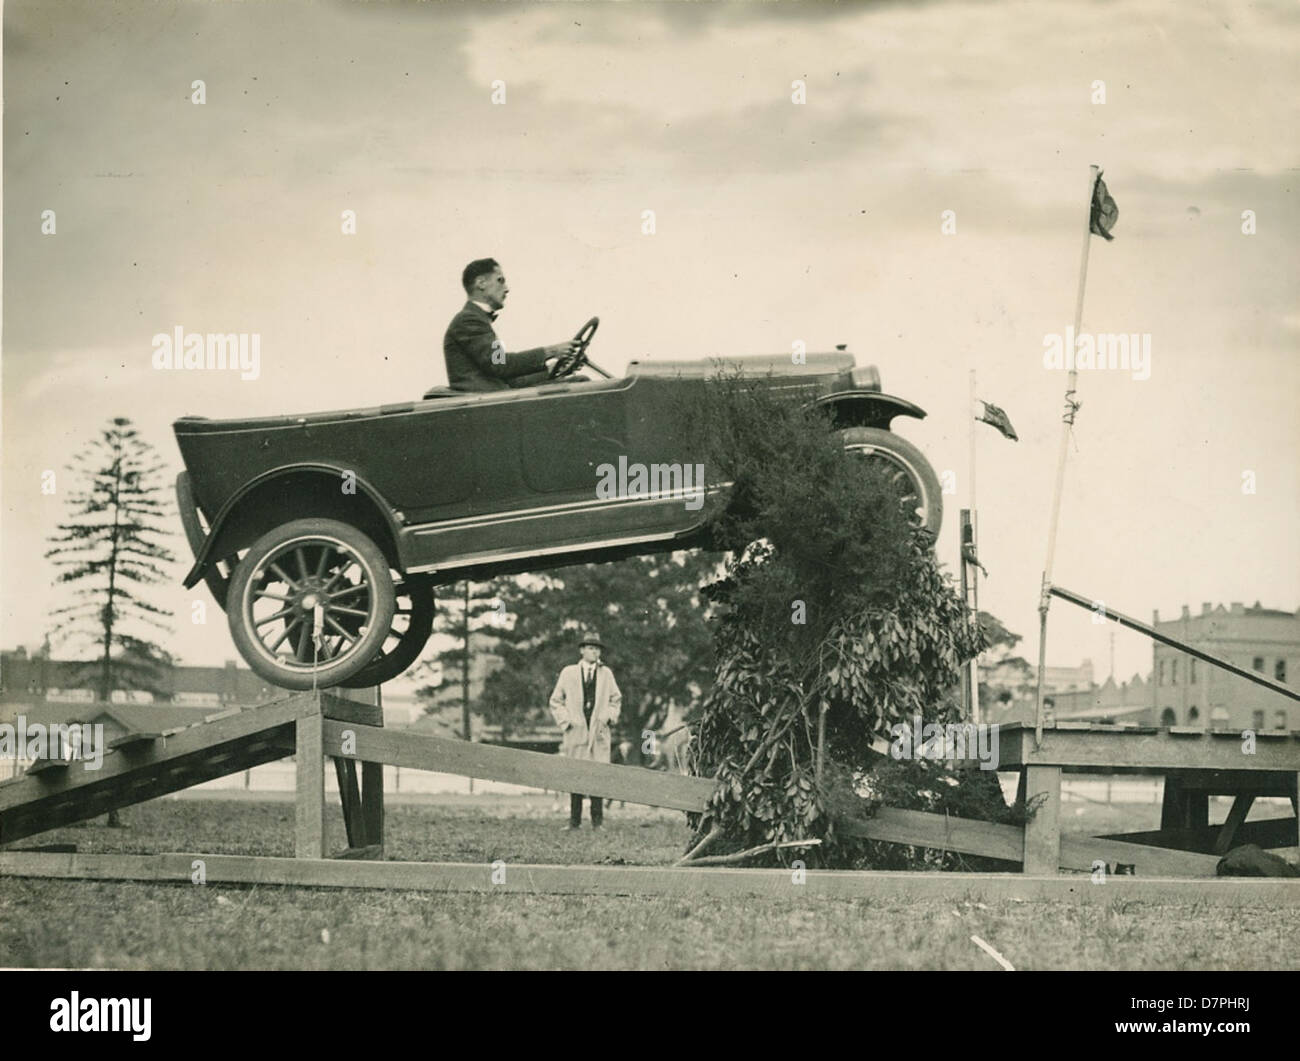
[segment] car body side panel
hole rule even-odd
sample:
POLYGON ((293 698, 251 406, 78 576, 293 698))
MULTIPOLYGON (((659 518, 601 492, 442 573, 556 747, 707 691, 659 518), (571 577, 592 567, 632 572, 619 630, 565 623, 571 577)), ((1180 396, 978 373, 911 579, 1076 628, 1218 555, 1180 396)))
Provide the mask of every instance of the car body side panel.
MULTIPOLYGON (((568 556, 599 557, 644 552, 699 538, 708 495, 726 494, 731 485, 716 469, 705 468, 687 451, 680 415, 718 367, 714 361, 632 364, 626 378, 553 384, 485 394, 457 394, 379 407, 295 416, 216 421, 185 417, 173 426, 200 507, 209 518, 236 504, 249 486, 294 467, 327 469, 321 474, 354 472, 389 524, 404 571, 499 570, 554 566, 568 556), (657 472, 636 486, 637 467, 657 472)), ((786 356, 757 359, 744 368, 770 371, 768 386, 797 402, 833 401, 877 417, 925 414, 902 400, 854 389, 848 375, 851 356, 810 354, 808 365, 793 366, 786 356)))

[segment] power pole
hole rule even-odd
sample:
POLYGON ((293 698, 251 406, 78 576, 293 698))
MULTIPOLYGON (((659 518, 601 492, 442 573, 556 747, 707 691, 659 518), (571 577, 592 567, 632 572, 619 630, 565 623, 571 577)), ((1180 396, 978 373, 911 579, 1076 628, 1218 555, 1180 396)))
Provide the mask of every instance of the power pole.
MULTIPOLYGON (((470 612, 471 582, 467 578, 464 582, 463 611, 463 630, 462 701, 463 735, 465 741, 472 741, 471 727, 469 685, 470 681, 470 612)), ((469 792, 473 794, 473 779, 469 778, 469 792)))
POLYGON ((463 641, 462 690, 463 738, 467 741, 471 741, 470 694, 469 696, 470 678, 470 607, 471 585, 467 578, 464 582, 462 635, 463 641))

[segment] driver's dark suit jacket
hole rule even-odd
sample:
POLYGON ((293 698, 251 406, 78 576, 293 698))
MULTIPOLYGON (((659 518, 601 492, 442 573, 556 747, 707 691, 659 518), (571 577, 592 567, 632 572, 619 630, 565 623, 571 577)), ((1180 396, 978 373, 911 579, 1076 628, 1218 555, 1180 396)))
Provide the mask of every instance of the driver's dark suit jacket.
POLYGON ((496 339, 491 316, 471 300, 451 320, 444 337, 444 353, 449 387, 455 390, 475 392, 500 390, 536 384, 546 379, 546 355, 544 349, 540 348, 519 352, 498 354, 498 364, 493 361, 493 348, 496 339))

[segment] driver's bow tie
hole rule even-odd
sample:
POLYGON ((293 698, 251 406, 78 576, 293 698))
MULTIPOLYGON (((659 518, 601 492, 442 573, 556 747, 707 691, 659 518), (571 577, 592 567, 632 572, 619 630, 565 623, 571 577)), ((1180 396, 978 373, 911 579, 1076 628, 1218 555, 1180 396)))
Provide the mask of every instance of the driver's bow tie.
POLYGON ((495 321, 498 316, 498 312, 490 312, 489 315, 491 321, 495 321))

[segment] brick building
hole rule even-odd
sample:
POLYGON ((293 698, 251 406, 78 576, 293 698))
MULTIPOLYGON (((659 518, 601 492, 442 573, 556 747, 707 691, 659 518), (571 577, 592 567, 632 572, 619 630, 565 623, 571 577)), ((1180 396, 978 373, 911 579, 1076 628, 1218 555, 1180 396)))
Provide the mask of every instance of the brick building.
MULTIPOLYGON (((1283 729, 1300 730, 1300 704, 1160 643, 1155 643, 1152 700, 1156 724, 1205 726, 1238 730, 1283 729)), ((1252 608, 1235 601, 1227 608, 1204 602, 1197 616, 1183 605, 1180 618, 1162 621, 1156 611, 1151 622, 1156 630, 1293 688, 1300 668, 1300 610, 1292 612, 1264 608, 1257 602, 1252 608)))

